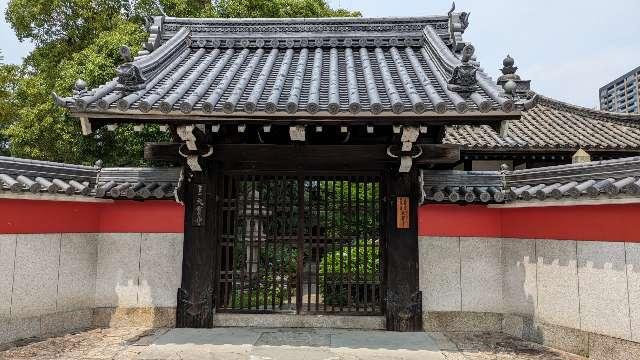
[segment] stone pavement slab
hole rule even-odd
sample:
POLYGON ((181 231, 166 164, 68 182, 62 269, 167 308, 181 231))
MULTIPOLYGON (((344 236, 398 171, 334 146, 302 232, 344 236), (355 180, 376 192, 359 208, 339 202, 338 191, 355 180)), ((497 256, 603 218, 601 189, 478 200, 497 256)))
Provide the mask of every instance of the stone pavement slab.
POLYGON ((286 329, 217 328, 215 329, 173 329, 159 336, 136 354, 130 354, 138 359, 180 359, 197 358, 212 359, 293 360, 387 359, 391 360, 398 359, 445 360, 436 343, 425 333, 400 333, 381 331, 286 329))
POLYGON ((564 353, 497 333, 400 333, 379 331, 327 329, 269 329, 247 328, 182 329, 108 328, 90 330, 48 339, 32 339, 24 341, 5 351, 0 351, 0 359, 29 359, 48 360, 55 359, 78 360, 192 360, 415 360, 584 360, 584 358, 564 353))

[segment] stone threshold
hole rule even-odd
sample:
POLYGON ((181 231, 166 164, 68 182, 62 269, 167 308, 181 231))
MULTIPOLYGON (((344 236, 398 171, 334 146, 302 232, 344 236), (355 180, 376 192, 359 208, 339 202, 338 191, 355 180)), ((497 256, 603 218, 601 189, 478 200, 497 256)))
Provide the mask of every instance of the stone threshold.
POLYGON ((598 360, 625 360, 640 359, 640 343, 632 341, 542 322, 530 316, 494 313, 470 312, 425 312, 424 317, 424 329, 428 332, 500 332, 524 340, 540 344, 555 349, 598 360))
POLYGON ((244 327, 267 328, 323 328, 346 329, 375 330, 385 330, 385 326, 386 322, 384 316, 354 316, 332 315, 306 315, 284 314, 246 314, 224 313, 216 313, 213 318, 213 327, 244 327))

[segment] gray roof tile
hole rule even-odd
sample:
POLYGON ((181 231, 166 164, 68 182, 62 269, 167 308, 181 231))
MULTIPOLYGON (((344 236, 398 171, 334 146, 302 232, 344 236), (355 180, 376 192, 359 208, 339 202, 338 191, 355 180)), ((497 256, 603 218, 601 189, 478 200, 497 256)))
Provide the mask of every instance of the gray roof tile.
POLYGON ((179 178, 180 169, 176 168, 102 168, 6 157, 0 157, 0 192, 61 195, 104 198, 125 199, 166 199, 174 197, 174 190, 179 178))
POLYGON ((465 150, 547 150, 558 149, 575 150, 580 147, 590 150, 613 150, 640 151, 640 115, 611 113, 583 108, 558 101, 538 95, 538 102, 533 108, 523 111, 521 119, 508 121, 506 133, 502 136, 489 126, 484 125, 480 126, 458 125, 446 126, 443 143, 462 145, 465 150))
POLYGON ((421 177, 423 191, 422 202, 488 202, 492 203, 573 199, 614 198, 640 198, 640 156, 604 161, 501 172, 456 171, 452 170, 442 171, 422 170, 421 177))
POLYGON ((503 96, 494 81, 479 71, 477 91, 467 94, 461 94, 448 90, 447 85, 455 67, 461 64, 461 60, 445 43, 449 37, 449 17, 361 19, 198 19, 156 18, 148 46, 151 51, 119 67, 120 77, 92 91, 81 89, 71 98, 57 100, 77 113, 131 113, 215 115, 243 115, 252 114, 288 116, 301 113, 305 115, 354 115, 360 113, 376 115, 479 112, 509 113, 523 108, 525 99, 514 101, 503 96))

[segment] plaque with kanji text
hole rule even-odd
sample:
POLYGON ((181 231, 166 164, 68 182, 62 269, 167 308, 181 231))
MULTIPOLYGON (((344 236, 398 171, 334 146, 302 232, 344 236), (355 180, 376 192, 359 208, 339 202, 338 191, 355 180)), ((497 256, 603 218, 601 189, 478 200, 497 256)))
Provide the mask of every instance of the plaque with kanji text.
POLYGON ((396 216, 397 214, 397 229, 406 229, 410 228, 410 201, 409 197, 397 197, 396 205, 397 207, 396 216))

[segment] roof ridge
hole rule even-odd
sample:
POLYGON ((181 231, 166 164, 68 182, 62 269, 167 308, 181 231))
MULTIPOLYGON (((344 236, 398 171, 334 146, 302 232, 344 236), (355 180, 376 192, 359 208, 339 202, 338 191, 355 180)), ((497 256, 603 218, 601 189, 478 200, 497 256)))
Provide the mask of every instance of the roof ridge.
POLYGON ((375 23, 395 21, 402 22, 431 21, 436 20, 446 21, 450 18, 446 15, 425 15, 423 16, 410 16, 366 17, 299 17, 277 18, 233 18, 211 17, 202 18, 186 17, 169 17, 157 16, 153 18, 162 18, 166 22, 176 21, 197 22, 216 22, 243 25, 247 23, 298 23, 303 24, 312 22, 317 23, 346 22, 344 23, 367 22, 375 23))
POLYGON ((29 159, 14 157, 0 156, 0 169, 4 169, 8 167, 8 165, 18 165, 16 164, 24 165, 45 166, 67 168, 71 169, 90 170, 97 170, 96 166, 91 166, 59 162, 47 161, 43 160, 29 159))
POLYGON ((580 114, 595 118, 599 120, 622 120, 624 121, 635 120, 640 122, 640 114, 631 114, 610 112, 601 110, 591 109, 586 107, 573 104, 559 100, 539 94, 538 105, 545 105, 560 110, 582 113, 580 114))

